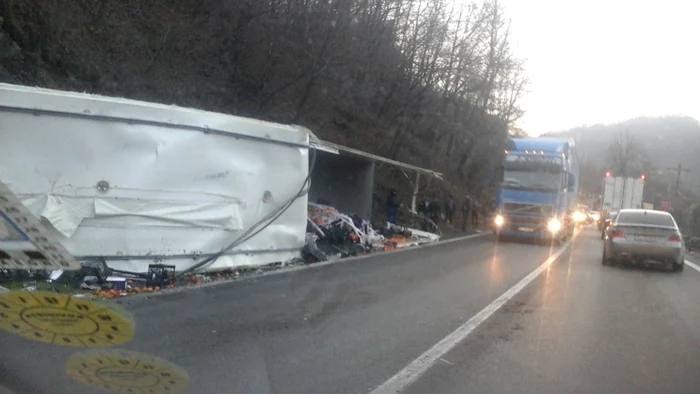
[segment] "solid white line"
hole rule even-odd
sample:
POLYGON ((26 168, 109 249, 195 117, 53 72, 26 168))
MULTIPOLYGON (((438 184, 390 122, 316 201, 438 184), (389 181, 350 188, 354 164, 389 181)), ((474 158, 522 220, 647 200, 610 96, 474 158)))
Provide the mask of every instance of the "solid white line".
POLYGON ((543 272, 570 246, 571 240, 561 247, 542 264, 478 313, 416 359, 395 375, 371 392, 371 394, 380 394, 399 393, 414 382, 447 353, 462 341, 481 324, 543 272))
POLYGON ((696 265, 698 264, 693 263, 686 259, 685 261, 684 259, 685 264, 699 272, 700 272, 700 266, 696 265))

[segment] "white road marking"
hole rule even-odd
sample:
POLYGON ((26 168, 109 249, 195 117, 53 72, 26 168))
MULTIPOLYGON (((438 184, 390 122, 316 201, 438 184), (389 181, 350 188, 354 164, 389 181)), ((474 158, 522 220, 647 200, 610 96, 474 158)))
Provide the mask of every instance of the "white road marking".
POLYGON ((559 258, 570 245, 572 241, 568 241, 537 268, 470 319, 417 358, 395 375, 371 392, 371 394, 382 394, 399 393, 413 383, 447 353, 461 342, 480 325, 531 282, 535 279, 559 258))
POLYGON ((684 259, 685 264, 699 272, 700 272, 700 266, 696 265, 698 264, 693 263, 686 259, 685 261, 684 259))

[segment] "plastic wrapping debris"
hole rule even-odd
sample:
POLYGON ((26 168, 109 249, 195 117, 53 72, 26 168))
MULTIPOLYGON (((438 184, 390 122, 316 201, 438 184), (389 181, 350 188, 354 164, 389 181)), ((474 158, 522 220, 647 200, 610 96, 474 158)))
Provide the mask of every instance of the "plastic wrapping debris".
POLYGON ((440 236, 436 234, 406 227, 398 226, 387 222, 387 227, 384 232, 386 239, 385 246, 385 250, 389 250, 398 248, 402 248, 435 242, 439 240, 440 236))
POLYGON ((385 240, 383 236, 374 230, 368 221, 357 216, 353 217, 341 213, 335 208, 330 206, 312 203, 309 203, 308 213, 310 221, 314 230, 319 231, 323 239, 337 237, 339 234, 339 230, 346 233, 350 240, 354 241, 367 248, 376 247, 381 247, 385 240))
POLYGON ((308 220, 306 244, 303 251, 306 260, 311 262, 331 260, 335 258, 351 256, 376 250, 389 250, 422 244, 439 240, 440 236, 432 233, 394 225, 390 224, 380 232, 373 229, 369 221, 356 215, 350 216, 342 213, 332 206, 315 203, 308 203, 308 220))
POLYGON ((309 260, 313 260, 321 262, 329 260, 327 256, 324 252, 319 249, 316 243, 318 236, 314 234, 306 233, 306 243, 301 253, 309 260))
POLYGON ((325 261, 341 257, 354 256, 358 254, 370 252, 375 249, 384 249, 385 238, 379 233, 373 229, 369 221, 356 215, 351 216, 342 213, 332 206, 309 202, 308 209, 307 244, 304 249, 306 260, 310 262, 325 261))
POLYGON ((97 276, 93 275, 88 275, 83 277, 82 282, 83 283, 89 286, 94 285, 98 285, 102 283, 103 283, 97 276))
POLYGON ((54 281, 56 281, 63 275, 64 271, 63 269, 60 269, 52 271, 47 282, 50 283, 54 281))
MULTIPOLYGON (((318 225, 309 217, 307 217, 308 222, 311 227, 322 237, 325 237, 326 235, 318 225)), ((307 244, 309 240, 307 233, 307 244)))

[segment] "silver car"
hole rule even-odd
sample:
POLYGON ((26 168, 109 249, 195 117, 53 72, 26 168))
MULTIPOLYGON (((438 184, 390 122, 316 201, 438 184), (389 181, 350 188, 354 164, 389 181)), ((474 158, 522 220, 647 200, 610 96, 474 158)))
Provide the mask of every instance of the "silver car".
POLYGON ((619 211, 614 221, 605 233, 602 265, 612 265, 618 263, 638 263, 649 262, 670 264, 673 271, 683 271, 685 247, 683 238, 675 220, 668 212, 652 210, 634 209, 624 209, 619 211))

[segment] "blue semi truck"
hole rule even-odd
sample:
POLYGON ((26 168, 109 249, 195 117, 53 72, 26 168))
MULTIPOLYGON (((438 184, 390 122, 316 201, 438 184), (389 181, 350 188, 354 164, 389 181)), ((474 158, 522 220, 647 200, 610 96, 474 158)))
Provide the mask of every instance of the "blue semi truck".
POLYGON ((496 198, 496 210, 494 218, 494 232, 498 238, 505 237, 551 240, 558 244, 572 235, 577 221, 582 220, 577 212, 580 178, 580 169, 573 141, 564 139, 534 138, 509 138, 507 142, 502 166, 498 171, 500 183, 496 198))

